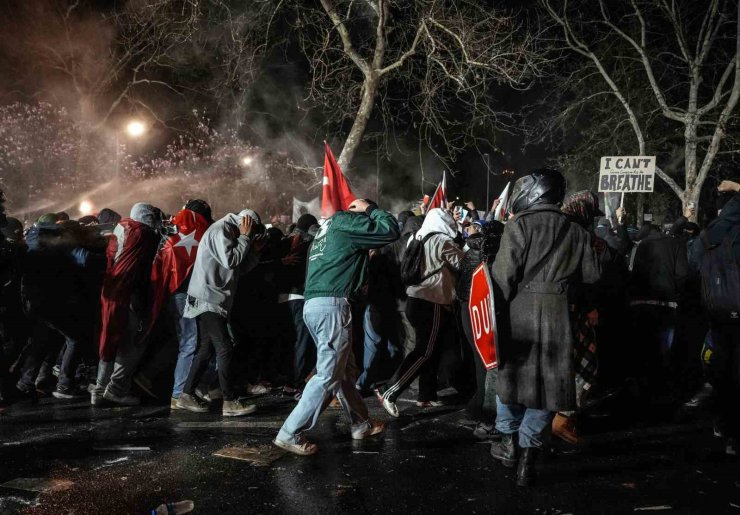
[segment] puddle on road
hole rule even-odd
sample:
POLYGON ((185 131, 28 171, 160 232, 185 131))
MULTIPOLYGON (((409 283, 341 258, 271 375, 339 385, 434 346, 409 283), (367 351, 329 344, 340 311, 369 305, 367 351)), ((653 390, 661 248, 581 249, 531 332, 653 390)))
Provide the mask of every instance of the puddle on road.
POLYGON ((239 460, 248 462, 256 466, 267 466, 287 454, 286 452, 272 445, 264 445, 255 447, 226 447, 215 452, 214 456, 239 460))

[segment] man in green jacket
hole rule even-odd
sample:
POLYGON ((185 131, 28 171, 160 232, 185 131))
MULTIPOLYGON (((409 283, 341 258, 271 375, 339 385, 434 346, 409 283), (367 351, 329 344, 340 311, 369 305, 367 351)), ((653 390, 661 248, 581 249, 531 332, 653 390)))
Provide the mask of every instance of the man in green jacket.
POLYGON ((368 409, 355 387, 353 379, 347 376, 347 365, 352 353, 352 319, 349 299, 362 287, 365 281, 369 259, 368 250, 383 247, 399 238, 398 224, 391 214, 381 210, 371 201, 359 199, 351 203, 347 212, 338 212, 324 223, 315 238, 308 255, 308 267, 305 288, 304 320, 317 346, 316 374, 307 383, 300 401, 285 421, 273 443, 279 447, 299 455, 309 455, 317 452, 317 446, 307 441, 301 434, 313 427, 322 411, 326 408, 333 397, 337 397, 350 420, 352 438, 359 440, 383 432, 384 424, 369 419, 368 409))

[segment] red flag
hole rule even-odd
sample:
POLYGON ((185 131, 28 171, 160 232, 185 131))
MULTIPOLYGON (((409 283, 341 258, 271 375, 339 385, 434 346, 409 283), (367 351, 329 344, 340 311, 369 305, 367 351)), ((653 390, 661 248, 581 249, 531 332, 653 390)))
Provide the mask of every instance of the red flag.
POLYGON ((209 224, 203 216, 188 209, 183 209, 174 216, 172 222, 178 228, 178 233, 169 237, 156 256, 152 268, 150 290, 150 297, 152 304, 152 313, 145 336, 153 326, 163 306, 169 297, 176 292, 191 273, 196 257, 199 243, 209 224))
POLYGON ((118 347, 126 336, 131 297, 136 286, 149 275, 150 267, 156 251, 158 240, 157 234, 141 223, 125 217, 116 225, 113 235, 109 240, 106 253, 108 262, 101 293, 101 331, 99 343, 99 354, 102 361, 110 361, 115 358, 118 347))
POLYGON ((427 212, 432 209, 437 208, 447 209, 447 195, 446 178, 446 174, 443 170, 443 175, 442 180, 435 191, 427 208, 427 212))
POLYGON ((321 212, 322 218, 329 219, 336 211, 347 210, 350 204, 357 198, 352 192, 328 144, 325 141, 325 155, 321 212))

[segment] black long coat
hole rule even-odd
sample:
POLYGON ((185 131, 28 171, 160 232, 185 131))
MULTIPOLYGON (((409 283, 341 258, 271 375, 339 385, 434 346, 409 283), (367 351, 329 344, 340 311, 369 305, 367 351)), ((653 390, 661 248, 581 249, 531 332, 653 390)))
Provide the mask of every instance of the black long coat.
POLYGON ((493 278, 498 296, 497 305, 499 328, 497 393, 505 404, 521 404, 530 408, 558 411, 575 409, 575 383, 573 351, 574 332, 572 328, 567 290, 569 285, 581 283, 591 284, 599 279, 598 259, 591 246, 589 234, 581 227, 568 221, 556 205, 540 205, 519 213, 505 227, 500 248, 493 265, 493 278), (568 227, 566 236, 547 264, 529 284, 521 284, 532 269, 545 258, 553 246, 560 230, 564 225, 568 227))

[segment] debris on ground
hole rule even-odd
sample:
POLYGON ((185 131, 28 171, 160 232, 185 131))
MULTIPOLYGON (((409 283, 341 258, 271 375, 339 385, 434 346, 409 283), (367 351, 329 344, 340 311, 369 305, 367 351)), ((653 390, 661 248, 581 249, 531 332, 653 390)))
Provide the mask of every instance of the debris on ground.
POLYGON ((215 452, 214 456, 240 460, 249 462, 256 466, 267 466, 286 454, 286 452, 272 445, 263 445, 254 447, 226 447, 215 452))
POLYGON ((72 487, 74 483, 72 481, 61 479, 39 478, 17 478, 0 485, 0 487, 24 491, 33 492, 44 493, 52 491, 59 491, 68 489, 72 487))

